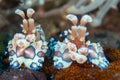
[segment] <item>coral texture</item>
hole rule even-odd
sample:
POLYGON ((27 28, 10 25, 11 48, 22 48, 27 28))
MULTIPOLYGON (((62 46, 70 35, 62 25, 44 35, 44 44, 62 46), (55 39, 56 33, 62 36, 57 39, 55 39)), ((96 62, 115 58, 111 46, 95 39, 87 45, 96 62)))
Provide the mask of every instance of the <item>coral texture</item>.
POLYGON ((73 62, 71 66, 69 68, 63 69, 57 69, 53 67, 51 63, 48 63, 46 61, 43 68, 45 72, 46 70, 46 74, 53 75, 54 75, 53 78, 53 80, 102 80, 100 79, 105 80, 119 80, 120 76, 120 65, 119 67, 120 62, 119 57, 120 59, 120 50, 114 48, 108 47, 104 47, 104 51, 106 54, 106 56, 110 62, 109 66, 106 70, 105 68, 104 70, 99 68, 98 66, 94 65, 94 66, 90 63, 85 63, 81 65, 76 62, 73 62))

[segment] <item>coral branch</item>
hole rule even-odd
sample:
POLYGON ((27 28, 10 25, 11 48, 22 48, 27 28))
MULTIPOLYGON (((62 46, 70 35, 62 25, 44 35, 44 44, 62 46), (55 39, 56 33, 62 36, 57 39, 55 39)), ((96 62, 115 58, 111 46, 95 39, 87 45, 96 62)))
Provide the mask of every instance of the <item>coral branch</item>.
MULTIPOLYGON (((67 9, 68 14, 69 13, 78 14, 84 14, 89 12, 97 8, 102 5, 105 1, 106 0, 95 0, 95 1, 86 6, 78 5, 83 7, 76 8, 76 6, 74 5, 67 9)), ((82 1, 77 0, 80 2, 82 1)), ((77 4, 76 3, 76 5, 77 5, 77 4)))
POLYGON ((96 16, 93 21, 92 25, 95 26, 97 26, 101 24, 102 22, 102 20, 107 12, 108 12, 113 5, 117 5, 120 1, 120 0, 108 0, 105 4, 105 5, 101 7, 99 11, 97 12, 96 16))
MULTIPOLYGON (((66 9, 71 5, 75 3, 75 1, 71 0, 68 2, 68 3, 59 8, 53 9, 47 12, 46 11, 42 17, 49 17, 55 15, 60 15, 66 12, 66 9)), ((39 11, 35 14, 39 14, 40 12, 39 11)), ((40 18, 38 17, 37 17, 38 19, 40 18)))
POLYGON ((87 0, 79 0, 81 1, 78 0, 78 1, 75 6, 77 7, 75 8, 80 8, 81 5, 87 3, 87 0))

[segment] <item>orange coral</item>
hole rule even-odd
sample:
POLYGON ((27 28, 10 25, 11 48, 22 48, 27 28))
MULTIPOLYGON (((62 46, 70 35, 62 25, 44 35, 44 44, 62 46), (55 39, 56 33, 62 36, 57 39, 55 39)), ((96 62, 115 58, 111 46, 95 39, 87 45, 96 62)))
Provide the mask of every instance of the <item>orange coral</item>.
POLYGON ((106 55, 106 56, 110 62, 111 62, 115 61, 120 60, 120 50, 109 47, 104 47, 104 52, 106 55))
POLYGON ((53 80, 102 80, 100 79, 105 80, 115 80, 119 77, 120 78, 118 74, 120 73, 120 65, 119 67, 120 62, 119 57, 120 59, 120 50, 119 50, 112 48, 108 47, 104 47, 104 50, 107 56, 111 62, 110 61, 109 67, 108 69, 101 70, 98 66, 94 66, 94 68, 91 63, 85 63, 81 65, 76 63, 77 62, 73 62, 71 66, 69 68, 63 69, 59 69, 61 70, 56 69, 52 66, 52 62, 50 66, 50 61, 46 62, 45 60, 46 64, 45 62, 43 69, 45 70, 43 71, 47 71, 47 74, 54 74, 54 76, 55 76, 53 80))
MULTIPOLYGON (((120 65, 119 67, 120 61, 120 50, 109 47, 104 47, 104 52, 105 52, 107 57, 110 61, 109 68, 107 69, 102 70, 97 66, 92 67, 92 64, 90 63, 85 63, 81 65, 76 63, 77 62, 73 62, 71 66, 69 68, 63 69, 57 70, 59 69, 54 68, 53 63, 53 61, 51 60, 45 59, 45 62, 44 62, 42 71, 47 75, 53 74, 55 76, 53 80, 102 80, 100 79, 107 80, 119 80, 120 76, 119 77, 120 73, 119 75, 120 71, 120 65)), ((5 58, 4 62, 8 63, 8 60, 6 59, 5 58)), ((24 67, 23 65, 22 67, 24 67)))

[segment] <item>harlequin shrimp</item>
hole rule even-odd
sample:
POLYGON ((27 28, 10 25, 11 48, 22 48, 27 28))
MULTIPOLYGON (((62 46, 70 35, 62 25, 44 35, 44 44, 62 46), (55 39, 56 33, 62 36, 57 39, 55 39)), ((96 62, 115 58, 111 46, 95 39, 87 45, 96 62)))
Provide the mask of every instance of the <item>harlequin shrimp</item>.
POLYGON ((102 47, 101 48, 100 44, 96 43, 90 43, 90 41, 85 41, 85 37, 90 34, 89 33, 88 31, 87 33, 87 28, 85 26, 88 22, 92 22, 92 18, 88 15, 85 15, 81 18, 80 23, 81 24, 77 25, 78 23, 78 19, 75 15, 71 14, 70 14, 66 16, 67 19, 71 21, 72 21, 73 25, 71 28, 72 29, 65 30, 62 34, 61 33, 59 37, 63 37, 63 41, 59 41, 59 38, 57 41, 53 41, 53 43, 56 42, 56 44, 54 46, 54 51, 55 53, 53 58, 54 62, 54 66, 59 69, 64 68, 69 68, 73 61, 75 61, 80 64, 82 64, 89 60, 91 63, 96 65, 100 67, 101 68, 107 68, 109 63, 107 59, 105 57, 102 47))
POLYGON ((44 63, 44 56, 46 52, 47 48, 47 42, 45 40, 45 36, 43 31, 40 25, 36 26, 35 27, 34 20, 32 17, 32 15, 36 12, 32 9, 30 8, 28 9, 27 10, 27 15, 28 19, 25 18, 25 13, 21 10, 18 9, 14 12, 19 15, 23 18, 23 24, 21 24, 22 29, 23 29, 22 33, 16 33, 13 38, 13 39, 9 41, 8 46, 9 55, 10 67, 13 68, 21 68, 19 67, 23 64, 26 65, 24 66, 33 70, 37 70, 41 68, 42 66, 43 61, 44 63))

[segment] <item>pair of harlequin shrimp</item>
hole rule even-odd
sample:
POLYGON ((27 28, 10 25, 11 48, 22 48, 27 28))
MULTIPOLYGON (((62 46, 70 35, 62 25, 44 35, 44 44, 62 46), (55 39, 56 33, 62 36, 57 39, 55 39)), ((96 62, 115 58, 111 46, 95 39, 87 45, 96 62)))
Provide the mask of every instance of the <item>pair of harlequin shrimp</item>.
MULTIPOLYGON (((27 11, 27 15, 28 19, 25 19, 25 13, 21 10, 18 9, 14 12, 19 15, 23 18, 23 24, 21 24, 21 26, 23 29, 23 33, 17 33, 15 34, 13 39, 9 41, 8 46, 9 55, 10 67, 13 68, 21 68, 19 67, 23 64, 28 68, 32 69, 33 70, 37 70, 41 69, 42 65, 43 61, 44 63, 44 57, 46 52, 47 54, 47 50, 51 50, 51 53, 49 54, 52 54, 54 62, 54 67, 58 69, 71 67, 70 66, 74 60, 75 61, 80 64, 82 64, 86 62, 88 60, 92 63, 100 67, 101 68, 107 68, 109 63, 107 59, 106 59, 102 48, 99 43, 90 43, 90 41, 85 42, 85 37, 90 33, 86 32, 87 30, 87 29, 84 25, 88 22, 89 22, 93 21, 91 17, 87 15, 83 16, 80 22, 80 25, 77 25, 78 21, 77 17, 75 15, 71 14, 67 15, 66 18, 70 20, 71 20, 74 25, 68 30, 63 32, 63 34, 59 36, 61 37, 62 35, 64 38, 64 39, 61 43, 58 39, 57 41, 53 39, 51 41, 50 39, 49 45, 45 40, 45 35, 40 25, 36 26, 35 27, 34 20, 32 17, 35 11, 32 9, 28 9, 27 11)), ((47 57, 52 56, 50 55, 47 57)))
POLYGON ((47 50, 47 41, 46 43, 44 36, 45 38, 44 33, 40 25, 36 26, 34 24, 34 20, 35 19, 31 18, 34 13, 34 10, 32 9, 28 9, 27 11, 27 15, 28 19, 29 20, 25 19, 25 15, 23 11, 18 9, 14 12, 19 15, 23 18, 23 24, 21 24, 21 26, 23 29, 23 33, 17 33, 15 34, 13 39, 9 41, 8 46, 9 55, 10 67, 13 68, 18 68, 23 64, 27 67, 33 70, 37 70, 41 68, 42 66, 43 61, 44 63, 44 56, 47 50))

